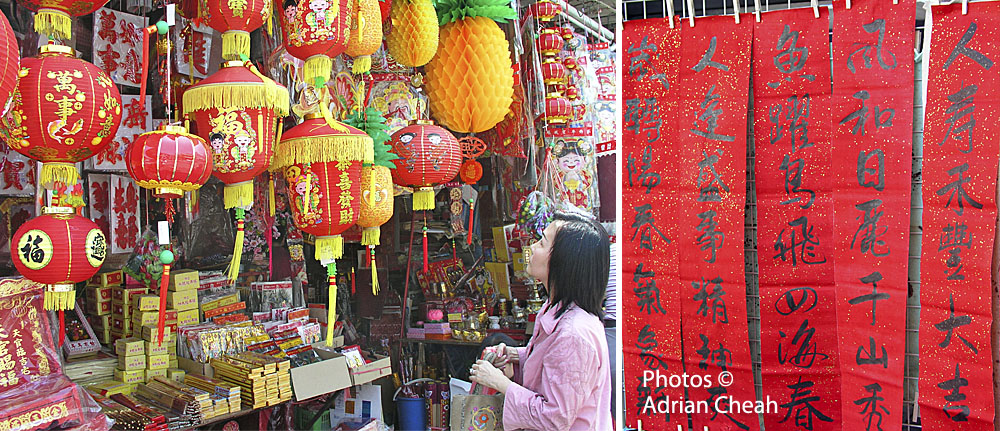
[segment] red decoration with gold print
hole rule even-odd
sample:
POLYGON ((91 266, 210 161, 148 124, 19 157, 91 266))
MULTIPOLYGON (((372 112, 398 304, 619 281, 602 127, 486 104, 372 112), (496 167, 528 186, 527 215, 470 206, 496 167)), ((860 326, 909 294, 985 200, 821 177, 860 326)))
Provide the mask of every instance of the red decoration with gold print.
POLYGON ((10 24, 4 14, 0 13, 0 117, 4 114, 8 108, 11 97, 16 89, 17 85, 20 59, 18 48, 17 40, 10 24))
POLYGON ((461 149, 456 139, 450 132, 426 120, 417 120, 412 124, 394 133, 390 142, 392 149, 400 158, 392 161, 396 166, 392 173, 394 183, 403 186, 419 188, 414 194, 414 210, 434 209, 433 185, 451 181, 458 173, 461 160, 461 149))
POLYGON ((19 82, 11 108, 1 121, 7 132, 2 135, 11 148, 26 156, 45 163, 39 180, 50 189, 55 181, 74 185, 79 178, 74 163, 82 161, 103 150, 114 139, 122 119, 122 105, 120 93, 107 75, 93 64, 75 57, 73 49, 58 45, 45 45, 37 57, 23 59, 19 82))
POLYGON ((289 189, 289 199, 292 208, 294 224, 301 230, 319 237, 339 235, 355 224, 359 216, 359 203, 357 197, 361 195, 361 183, 360 179, 362 163, 358 161, 332 161, 307 164, 295 164, 286 168, 284 173, 289 189))
POLYGON ((238 60, 243 56, 250 57, 250 32, 260 28, 270 17, 273 7, 272 0, 199 0, 200 17, 214 29, 222 33, 223 59, 228 60, 238 60))
POLYGON ((348 45, 350 12, 349 7, 351 0, 301 0, 296 4, 290 4, 284 8, 282 19, 282 33, 286 50, 291 55, 305 61, 304 72, 304 81, 312 85, 316 78, 329 79, 332 66, 332 59, 345 51, 348 45))
POLYGON ((547 58, 543 61, 542 68, 542 76, 546 85, 554 85, 566 82, 568 75, 568 71, 564 65, 554 58, 547 58))
POLYGON ((460 173, 460 177, 464 183, 470 184, 474 184, 483 177, 483 169, 481 164, 475 160, 466 160, 461 166, 460 173))
POLYGON ((565 42, 562 38, 560 28, 556 27, 551 27, 549 28, 543 28, 539 33, 537 44, 540 53, 544 56, 553 56, 559 53, 562 49, 565 42))
POLYGON ((569 101, 558 93, 553 92, 548 94, 546 97, 546 104, 545 119, 548 124, 566 124, 573 115, 573 108, 569 101))
POLYGON ((154 189, 154 196, 161 198, 179 198, 186 192, 200 188, 212 174, 212 152, 203 138, 185 132, 182 126, 167 126, 159 130, 145 133, 138 136, 127 151, 126 162, 129 174, 142 188, 154 189))

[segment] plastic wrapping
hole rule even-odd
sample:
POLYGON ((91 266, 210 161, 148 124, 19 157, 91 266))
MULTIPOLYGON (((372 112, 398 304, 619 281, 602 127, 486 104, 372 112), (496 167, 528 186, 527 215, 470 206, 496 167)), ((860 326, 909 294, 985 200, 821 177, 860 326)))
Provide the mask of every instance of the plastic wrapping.
POLYGON ((223 183, 213 179, 199 190, 197 204, 198 212, 182 224, 182 231, 184 259, 185 267, 202 269, 218 267, 228 265, 231 258, 235 236, 233 226, 232 215, 223 206, 222 195, 223 183))
MULTIPOLYGON (((136 246, 129 258, 126 264, 122 269, 124 273, 128 275, 145 286, 158 288, 163 270, 163 266, 160 260, 160 253, 168 247, 164 246, 158 244, 158 240, 157 233, 148 226, 147 226, 142 236, 138 241, 136 246)), ((182 255, 178 253, 179 247, 172 247, 174 252, 175 259, 179 259, 182 255)))
POLYGON ((110 428, 111 424, 91 397, 63 374, 58 352, 53 343, 52 330, 47 313, 43 309, 43 285, 21 278, 0 279, 0 369, 7 370, 0 377, 0 429, 14 431, 42 429, 68 429, 105 430, 110 428))

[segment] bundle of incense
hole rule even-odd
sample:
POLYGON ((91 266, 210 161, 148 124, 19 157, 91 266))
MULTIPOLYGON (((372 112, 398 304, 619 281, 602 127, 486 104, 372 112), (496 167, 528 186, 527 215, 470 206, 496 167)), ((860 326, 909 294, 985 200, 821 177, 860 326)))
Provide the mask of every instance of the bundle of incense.
POLYGON ((136 395, 140 398, 148 400, 167 407, 172 411, 183 416, 189 417, 197 423, 201 423, 202 419, 201 409, 201 405, 190 396, 172 391, 166 391, 143 384, 137 385, 136 395))
POLYGON ((131 396, 123 394, 116 394, 109 397, 114 401, 146 417, 155 424, 165 424, 167 419, 163 411, 157 410, 139 401, 131 396))
POLYGON ((102 396, 96 393, 92 393, 92 396, 99 405, 106 416, 114 420, 113 430, 132 431, 142 430, 143 431, 153 431, 157 429, 159 424, 155 423, 149 418, 122 405, 108 398, 102 396))
POLYGON ((218 405, 215 406, 217 410, 225 410, 227 413, 239 411, 241 403, 241 387, 205 377, 201 375, 186 375, 185 384, 205 391, 211 393, 214 397, 218 397, 226 401, 227 405, 224 409, 220 409, 218 405))
POLYGON ((211 409, 212 405, 210 393, 193 387, 181 384, 169 379, 161 377, 156 377, 146 385, 166 393, 182 393, 194 399, 199 405, 201 411, 203 412, 207 409, 211 409))

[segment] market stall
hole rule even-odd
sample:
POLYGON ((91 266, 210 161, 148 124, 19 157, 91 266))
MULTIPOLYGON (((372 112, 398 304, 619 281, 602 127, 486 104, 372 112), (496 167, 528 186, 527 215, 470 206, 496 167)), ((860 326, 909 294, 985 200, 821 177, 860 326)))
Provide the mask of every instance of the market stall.
POLYGON ((497 0, 221 1, 217 0, 52 2, 0 1, 0 323, 23 315, 13 344, 0 346, 1 363, 18 364, 12 374, 0 374, 0 420, 11 430, 62 428, 142 430, 223 429, 309 429, 314 430, 445 429, 474 420, 481 429, 499 429, 500 412, 472 417, 463 407, 473 398, 455 398, 485 343, 525 344, 547 293, 524 272, 528 248, 554 209, 574 207, 615 225, 614 34, 575 6, 555 0, 512 2, 497 0))

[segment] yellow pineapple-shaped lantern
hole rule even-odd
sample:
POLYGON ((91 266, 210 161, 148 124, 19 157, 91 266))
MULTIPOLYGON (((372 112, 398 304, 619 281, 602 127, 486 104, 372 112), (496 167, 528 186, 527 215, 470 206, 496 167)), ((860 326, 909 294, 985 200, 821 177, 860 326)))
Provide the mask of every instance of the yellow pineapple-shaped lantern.
POLYGON ((410 67, 418 67, 427 64, 434 56, 438 49, 439 39, 439 32, 438 17, 430 0, 395 0, 390 7, 390 29, 386 36, 387 49, 390 55, 400 64, 410 67))
POLYGON ((427 64, 425 86, 428 95, 431 114, 440 124, 455 132, 468 133, 482 132, 493 127, 502 120, 509 111, 513 95, 513 74, 508 43, 503 32, 496 23, 517 17, 506 0, 440 0, 438 4, 440 28, 440 45, 434 58, 427 64))
POLYGON ((350 34, 346 54, 354 58, 353 74, 361 74, 371 70, 371 55, 375 53, 381 45, 383 34, 381 16, 378 0, 355 0, 353 19, 350 28, 350 34))

